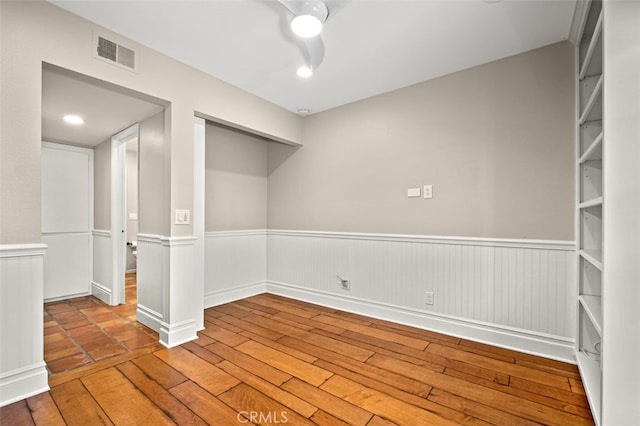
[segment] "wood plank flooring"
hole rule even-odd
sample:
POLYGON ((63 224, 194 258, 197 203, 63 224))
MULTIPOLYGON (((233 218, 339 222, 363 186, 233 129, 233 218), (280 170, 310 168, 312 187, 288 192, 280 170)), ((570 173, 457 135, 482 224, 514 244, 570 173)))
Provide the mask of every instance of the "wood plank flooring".
POLYGON ((0 425, 81 425, 100 424, 133 425, 191 424, 234 425, 238 424, 398 425, 589 425, 593 423, 577 368, 572 365, 267 294, 263 294, 205 310, 206 329, 201 332, 197 340, 169 350, 156 344, 50 377, 51 391, 13 404, 0 409, 0 425))

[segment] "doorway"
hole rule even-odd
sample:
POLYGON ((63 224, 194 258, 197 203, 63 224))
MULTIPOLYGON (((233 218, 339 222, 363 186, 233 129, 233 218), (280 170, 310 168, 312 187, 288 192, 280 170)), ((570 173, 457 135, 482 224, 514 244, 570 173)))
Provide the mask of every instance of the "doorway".
MULTIPOLYGON (((43 151, 56 152, 54 156, 58 166, 48 174, 43 170, 43 196, 51 199, 46 216, 58 219, 50 223, 65 223, 79 215, 84 219, 80 228, 64 227, 65 238, 72 242, 54 252, 45 254, 44 286, 50 289, 45 298, 45 322, 44 327, 45 359, 52 375, 60 372, 157 342, 158 334, 136 321, 135 244, 138 227, 137 207, 138 201, 138 123, 164 112, 167 104, 163 101, 48 64, 42 64, 42 123, 43 151), (93 198, 85 210, 68 201, 72 189, 83 201, 93 192, 93 198), (65 123, 63 117, 71 114, 80 118, 75 125, 65 123), (58 180, 56 193, 47 189, 46 185, 58 180), (74 277, 72 290, 59 285, 69 281, 74 277), (136 190, 127 192, 128 186, 136 190)), ((58 229, 42 226, 48 238, 58 238, 58 229)), ((49 163, 43 157, 43 169, 49 163)))

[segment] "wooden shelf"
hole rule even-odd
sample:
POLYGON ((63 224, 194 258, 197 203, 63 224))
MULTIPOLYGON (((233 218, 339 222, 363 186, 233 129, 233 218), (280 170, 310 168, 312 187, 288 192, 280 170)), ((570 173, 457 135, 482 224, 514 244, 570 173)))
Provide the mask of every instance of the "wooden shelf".
POLYGON ((579 233, 577 237, 579 273, 577 291, 578 306, 577 313, 576 358, 583 384, 588 398, 594 421, 599 425, 601 421, 602 387, 602 367, 600 353, 607 351, 602 346, 603 336, 602 295, 604 291, 603 270, 603 212, 606 207, 603 195, 603 164, 604 132, 603 124, 604 64, 603 40, 605 40, 603 2, 598 0, 588 0, 583 3, 587 9, 579 17, 582 21, 582 32, 576 51, 578 64, 575 72, 577 79, 576 89, 578 96, 577 142, 576 146, 578 179, 576 185, 578 200, 576 215, 579 233))
POLYGON ((593 35, 591 37, 589 45, 580 69, 579 78, 581 80, 585 78, 588 74, 589 66, 597 64, 599 61, 599 69, 602 70, 602 54, 601 45, 599 55, 595 55, 598 49, 596 49, 599 42, 601 43, 601 36, 603 20, 603 15, 602 11, 601 11, 596 24, 593 35))
POLYGON ((580 158, 578 163, 583 164, 588 161, 598 160, 602 160, 602 152, 603 132, 601 131, 594 141, 587 149, 580 158))
POLYGON ((603 197, 602 196, 580 203, 578 206, 579 209, 585 209, 598 206, 602 206, 603 202, 603 197))
POLYGON ((602 93, 603 77, 601 74, 598 80, 592 93, 587 102, 584 110, 581 115, 579 119, 579 124, 581 125, 589 121, 598 120, 602 120, 602 102, 601 97, 602 93), (595 113, 595 117, 592 116, 592 113, 595 113))
POLYGON ((579 295, 579 301, 588 317, 589 317, 597 333, 602 337, 602 317, 601 298, 600 296, 586 295, 579 295))
POLYGON ((588 249, 581 249, 579 252, 580 256, 586 260, 598 269, 602 271, 602 251, 598 250, 588 249))
POLYGON ((599 361, 592 359, 582 351, 578 351, 576 354, 577 362, 582 380, 592 412, 596 424, 600 424, 601 392, 602 392, 601 385, 602 385, 600 365, 599 361))

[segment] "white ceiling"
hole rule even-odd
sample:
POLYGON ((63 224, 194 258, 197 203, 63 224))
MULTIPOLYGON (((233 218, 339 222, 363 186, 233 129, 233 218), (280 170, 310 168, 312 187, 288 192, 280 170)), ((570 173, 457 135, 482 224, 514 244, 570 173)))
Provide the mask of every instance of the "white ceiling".
POLYGON ((94 146, 106 140, 120 131, 162 110, 163 106, 114 89, 101 82, 50 66, 45 66, 43 70, 42 79, 42 134, 43 140, 83 146, 94 146), (84 125, 76 126, 70 125, 64 122, 62 117, 67 114, 73 114, 80 115, 85 121, 84 125))
POLYGON ((361 99, 567 39, 576 0, 385 0, 355 0, 348 2, 327 20, 322 36, 326 51, 324 61, 310 79, 297 78, 295 71, 303 62, 303 54, 287 32, 284 7, 275 1, 253 0, 156 1, 52 0, 56 4, 87 19, 206 72, 294 112, 302 108, 317 112, 361 99))

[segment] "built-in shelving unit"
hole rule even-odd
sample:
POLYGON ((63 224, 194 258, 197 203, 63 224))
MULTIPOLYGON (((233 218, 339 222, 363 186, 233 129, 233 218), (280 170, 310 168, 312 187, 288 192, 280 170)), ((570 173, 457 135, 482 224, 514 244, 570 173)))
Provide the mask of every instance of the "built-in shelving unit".
POLYGON ((578 136, 576 166, 578 171, 576 219, 578 223, 578 314, 578 326, 576 344, 576 356, 582 378, 596 424, 601 424, 602 386, 601 346, 603 330, 602 301, 603 286, 602 273, 604 267, 603 238, 603 215, 606 211, 606 196, 603 192, 603 169, 602 154, 605 141, 603 125, 603 20, 602 1, 592 0, 589 5, 582 24, 582 33, 577 50, 578 62, 576 72, 577 76, 578 110, 576 119, 578 136))

